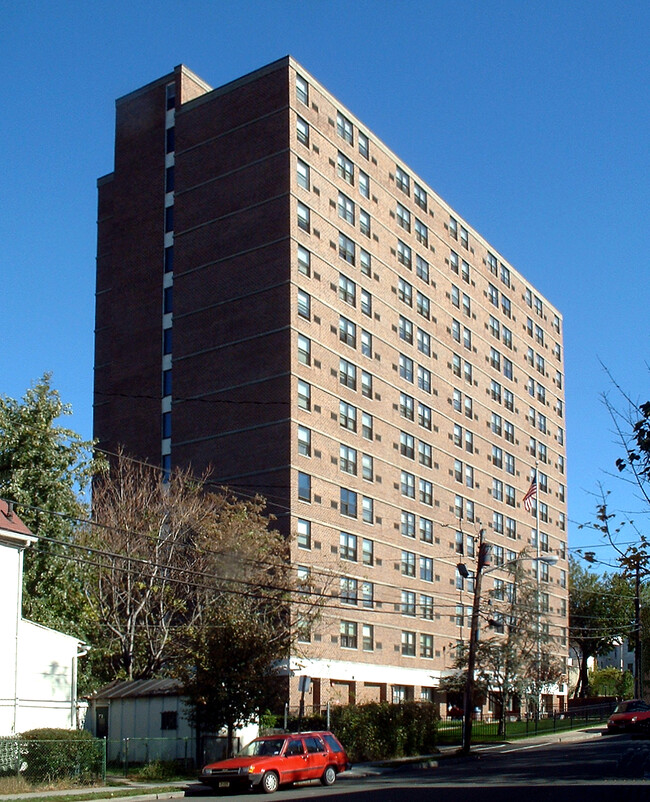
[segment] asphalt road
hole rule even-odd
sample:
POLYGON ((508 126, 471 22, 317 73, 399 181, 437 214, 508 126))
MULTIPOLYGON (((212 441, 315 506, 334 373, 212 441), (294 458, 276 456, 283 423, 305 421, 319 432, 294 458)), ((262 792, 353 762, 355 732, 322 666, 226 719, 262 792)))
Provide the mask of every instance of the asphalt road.
MULTIPOLYGON (((650 740, 639 740, 627 735, 602 736, 598 730, 578 740, 569 740, 556 743, 530 743, 508 744, 479 749, 468 757, 447 756, 437 762, 437 766, 422 768, 405 767, 363 776, 360 768, 340 777, 332 788, 325 788, 315 783, 280 789, 272 798, 278 802, 298 802, 304 799, 321 799, 325 802, 453 802, 506 802, 509 787, 516 793, 519 802, 536 802, 550 800, 554 802, 616 802, 620 798, 625 802, 650 801, 650 740)), ((214 798, 214 792, 193 788, 187 794, 208 800, 214 798)), ((218 794, 221 800, 236 799, 236 795, 218 794)))

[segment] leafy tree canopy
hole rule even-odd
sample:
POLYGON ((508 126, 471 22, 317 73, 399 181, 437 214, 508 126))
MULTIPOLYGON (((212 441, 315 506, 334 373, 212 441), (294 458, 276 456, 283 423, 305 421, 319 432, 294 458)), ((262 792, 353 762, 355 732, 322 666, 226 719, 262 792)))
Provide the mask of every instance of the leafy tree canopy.
POLYGON ((93 443, 82 439, 76 432, 59 424, 61 419, 72 414, 71 408, 62 402, 58 393, 51 385, 51 374, 47 373, 29 388, 21 400, 0 396, 0 493, 4 498, 15 502, 21 518, 36 536, 43 538, 25 553, 24 574, 24 606, 26 616, 40 623, 60 629, 79 637, 84 637, 84 604, 79 574, 75 570, 65 546, 72 540, 76 519, 87 514, 87 510, 79 495, 87 485, 97 465, 92 456, 93 443))

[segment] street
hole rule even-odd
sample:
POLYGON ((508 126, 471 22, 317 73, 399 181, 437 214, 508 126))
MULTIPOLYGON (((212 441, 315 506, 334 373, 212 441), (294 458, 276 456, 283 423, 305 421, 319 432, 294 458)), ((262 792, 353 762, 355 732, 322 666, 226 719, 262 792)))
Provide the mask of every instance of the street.
MULTIPOLYGON (((437 767, 423 768, 406 767, 362 776, 359 768, 340 777, 332 788, 324 788, 318 783, 280 789, 273 797, 279 801, 321 798, 330 802, 341 799, 347 802, 368 802, 368 795, 375 802, 412 802, 429 802, 434 792, 436 802, 459 801, 503 802, 505 787, 516 787, 519 795, 525 789, 525 802, 536 802, 549 799, 597 802, 604 799, 608 802, 624 788, 625 800, 648 800, 650 796, 650 741, 627 735, 601 736, 600 731, 594 730, 593 734, 582 740, 567 739, 558 743, 518 743, 479 748, 468 758, 449 756, 438 761, 437 767), (642 779, 647 771, 649 779, 642 779)), ((213 792, 203 791, 201 797, 214 798, 213 792)), ((198 795, 198 788, 192 788, 187 795, 198 795)), ((220 798, 231 799, 235 796, 221 794, 220 798)))

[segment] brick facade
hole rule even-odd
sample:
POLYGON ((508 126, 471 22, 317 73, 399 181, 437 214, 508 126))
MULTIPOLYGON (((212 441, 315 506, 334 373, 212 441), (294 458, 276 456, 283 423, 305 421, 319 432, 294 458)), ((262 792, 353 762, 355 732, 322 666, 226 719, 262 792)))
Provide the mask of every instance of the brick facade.
MULTIPOLYGON (((471 548, 480 528, 503 561, 534 552, 535 519, 521 504, 538 460, 541 548, 560 557, 540 582, 559 656, 566 656, 567 592, 562 316, 490 245, 298 64, 288 57, 218 89, 211 90, 184 67, 118 101, 115 171, 99 181, 95 435, 111 451, 121 442, 128 452, 164 465, 213 466, 215 479, 245 493, 262 492, 292 544, 292 561, 330 596, 319 620, 292 659, 291 703, 298 701, 297 674, 313 677, 309 702, 432 697, 441 677, 450 669, 457 642, 468 638, 472 588, 459 588, 458 561, 474 566, 471 548), (173 247, 173 268, 165 269, 165 250, 173 247)), ((508 582, 508 573, 496 571, 484 580, 485 603, 498 577, 508 582)))

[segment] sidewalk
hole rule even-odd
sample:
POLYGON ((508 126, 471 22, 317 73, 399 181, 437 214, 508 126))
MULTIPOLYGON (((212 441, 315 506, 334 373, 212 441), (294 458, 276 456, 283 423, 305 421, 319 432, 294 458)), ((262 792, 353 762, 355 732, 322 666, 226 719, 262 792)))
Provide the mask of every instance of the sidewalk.
MULTIPOLYGON (((381 775, 405 769, 428 769, 435 768, 440 760, 457 759, 470 759, 476 754, 508 745, 520 744, 524 741, 529 746, 562 742, 567 743, 600 738, 607 730, 602 727, 592 727, 579 730, 569 730, 521 739, 508 740, 492 744, 477 744, 473 746, 469 756, 461 755, 459 746, 444 746, 435 754, 356 764, 347 772, 340 775, 338 781, 352 780, 381 775)), ((205 787, 198 782, 174 782, 140 783, 125 781, 119 785, 51 791, 43 791, 0 795, 0 802, 16 800, 27 800, 46 797, 56 801, 56 797, 93 796, 92 802, 106 802, 117 799, 122 799, 126 802, 150 802, 154 800, 178 799, 187 796, 198 796, 205 787), (125 797, 118 796, 124 788, 142 790, 142 794, 125 797), (169 792, 159 790, 155 792, 146 789, 159 789, 169 787, 169 792)))

